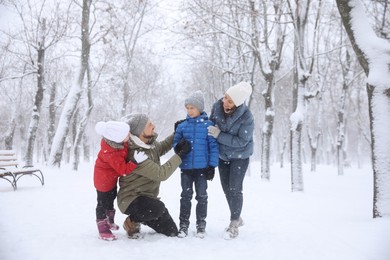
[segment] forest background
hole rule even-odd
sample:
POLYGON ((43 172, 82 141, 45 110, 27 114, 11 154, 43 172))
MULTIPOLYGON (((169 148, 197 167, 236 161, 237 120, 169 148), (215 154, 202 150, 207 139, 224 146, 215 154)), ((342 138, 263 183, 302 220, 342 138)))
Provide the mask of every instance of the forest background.
MULTIPOLYGON (((63 164, 72 164, 73 170, 78 170, 79 161, 93 161, 99 148, 99 138, 93 130, 96 122, 103 120, 118 120, 127 114, 137 112, 148 114, 157 127, 156 131, 164 138, 172 132, 174 122, 185 117, 184 100, 192 91, 201 90, 205 93, 205 110, 209 113, 212 104, 223 95, 227 88, 243 80, 252 83, 253 93, 248 103, 255 117, 255 152, 252 160, 261 161, 261 178, 270 180, 270 164, 278 163, 282 167, 287 161, 292 167, 292 190, 303 190, 302 163, 311 163, 311 171, 315 171, 317 163, 337 165, 339 175, 343 175, 343 169, 353 164, 359 167, 372 161, 372 149, 367 81, 367 74, 344 28, 340 13, 342 2, 353 3, 361 1, 329 1, 313 0, 297 1, 239 0, 211 1, 207 0, 165 1, 152 0, 130 1, 70 0, 66 1, 24 0, 11 1, 0 0, 0 149, 16 149, 26 164, 43 163, 59 167, 63 164)), ((376 36, 390 42, 389 1, 374 1, 366 0, 361 2, 366 17, 376 36)))

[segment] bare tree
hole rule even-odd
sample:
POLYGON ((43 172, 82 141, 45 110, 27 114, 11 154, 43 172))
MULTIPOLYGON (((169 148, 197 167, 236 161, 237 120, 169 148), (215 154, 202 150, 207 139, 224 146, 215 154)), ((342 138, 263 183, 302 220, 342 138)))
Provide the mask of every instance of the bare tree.
MULTIPOLYGON (((67 29, 67 23, 58 24, 58 17, 62 19, 64 15, 61 11, 59 3, 52 8, 49 6, 49 10, 45 10, 46 6, 46 2, 44 1, 37 5, 37 9, 28 1, 27 9, 26 11, 24 3, 14 2, 12 3, 23 25, 23 37, 22 41, 26 43, 29 60, 34 71, 37 75, 37 85, 28 133, 27 140, 27 146, 25 154, 25 165, 33 165, 33 155, 35 142, 41 114, 41 111, 45 88, 45 55, 47 50, 59 42, 65 34, 67 29), (47 12, 53 12, 55 16, 48 19, 46 18, 47 12), (34 50, 36 53, 36 59, 33 52, 34 50)), ((67 17, 67 13, 65 13, 65 17, 67 17)))
POLYGON ((373 213, 374 218, 390 216, 390 180, 389 176, 390 168, 390 141, 388 131, 388 122, 390 122, 390 86, 390 42, 378 37, 369 25, 360 2, 356 0, 336 0, 337 4, 344 26, 360 64, 368 78, 367 89, 369 104, 369 110, 371 134, 371 139, 372 161, 374 180, 373 213))
POLYGON ((143 34, 141 30, 149 1, 137 1, 128 3, 133 7, 128 9, 132 11, 130 15, 127 12, 121 21, 121 27, 122 31, 118 32, 122 41, 122 46, 124 46, 125 56, 125 64, 122 76, 123 81, 122 86, 123 96, 123 100, 121 114, 122 117, 126 115, 127 111, 128 104, 130 103, 131 91, 130 82, 131 82, 134 53, 138 44, 137 44, 140 38, 143 34))

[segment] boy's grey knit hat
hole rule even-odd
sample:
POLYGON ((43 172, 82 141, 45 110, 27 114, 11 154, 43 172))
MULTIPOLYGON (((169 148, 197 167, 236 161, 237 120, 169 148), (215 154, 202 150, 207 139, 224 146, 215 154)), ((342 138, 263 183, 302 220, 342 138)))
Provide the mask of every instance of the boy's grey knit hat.
POLYGON ((201 114, 204 110, 204 100, 203 93, 199 90, 194 92, 185 100, 185 106, 190 105, 188 104, 192 105, 197 108, 200 112, 201 114))

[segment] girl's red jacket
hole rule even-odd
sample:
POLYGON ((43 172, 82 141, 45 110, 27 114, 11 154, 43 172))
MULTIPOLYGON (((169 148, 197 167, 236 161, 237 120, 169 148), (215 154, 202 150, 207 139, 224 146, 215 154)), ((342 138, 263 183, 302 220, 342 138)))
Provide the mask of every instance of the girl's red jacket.
POLYGON ((126 141, 123 145, 123 148, 114 148, 107 144, 107 142, 102 138, 101 145, 101 149, 98 154, 95 165, 94 172, 94 183, 95 187, 98 191, 105 192, 112 190, 115 186, 119 177, 129 175, 137 166, 137 164, 131 161, 127 163, 126 160, 128 153, 128 144, 126 141))

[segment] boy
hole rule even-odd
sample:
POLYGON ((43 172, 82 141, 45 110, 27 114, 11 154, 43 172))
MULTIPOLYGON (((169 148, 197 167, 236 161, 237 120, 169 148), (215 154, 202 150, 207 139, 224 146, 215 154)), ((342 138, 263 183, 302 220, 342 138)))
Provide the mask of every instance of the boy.
POLYGON ((183 157, 182 162, 180 166, 181 170, 181 184, 182 190, 180 204, 180 223, 178 236, 182 238, 188 236, 189 220, 191 209, 191 203, 193 192, 193 184, 195 184, 196 198, 197 202, 196 211, 196 225, 197 231, 196 236, 200 238, 204 238, 205 234, 207 210, 207 180, 212 180, 214 176, 215 168, 218 164, 218 157, 219 151, 218 144, 215 138, 208 135, 207 127, 214 124, 208 119, 207 115, 204 111, 204 99, 201 91, 197 91, 185 100, 185 105, 187 112, 187 116, 185 120, 177 126, 174 138, 174 147, 183 138, 191 143, 192 147, 191 151, 183 157))

